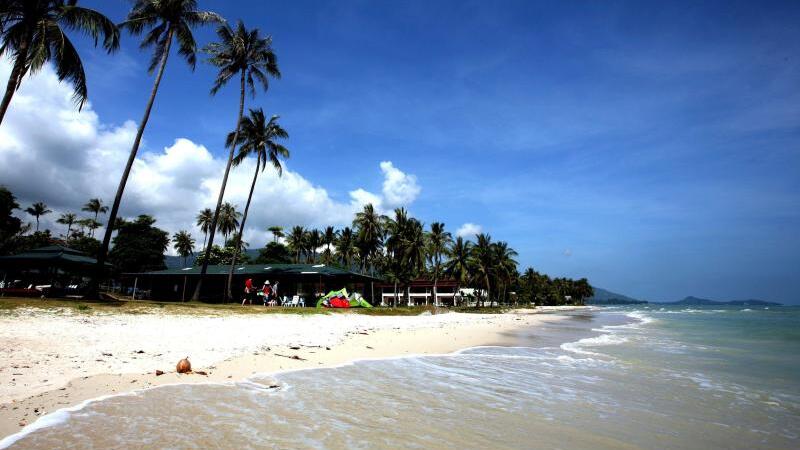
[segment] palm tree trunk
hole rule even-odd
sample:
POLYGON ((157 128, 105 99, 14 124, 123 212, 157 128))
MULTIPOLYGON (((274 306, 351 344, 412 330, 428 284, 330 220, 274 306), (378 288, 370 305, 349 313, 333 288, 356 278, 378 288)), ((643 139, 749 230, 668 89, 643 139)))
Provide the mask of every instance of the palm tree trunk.
POLYGON ((437 259, 434 271, 433 297, 433 302, 434 306, 438 306, 437 286, 438 278, 439 266, 438 257, 437 259))
POLYGON ((36 216, 36 232, 40 231, 39 230, 39 216, 36 216))
POLYGON ((6 90, 1 103, 0 104, 0 124, 1 124, 10 104, 12 98, 17 89, 18 89, 25 71, 25 62, 27 58, 29 42, 32 38, 32 33, 28 33, 26 37, 20 44, 17 57, 8 80, 6 90))
POLYGON ((234 267, 240 250, 243 233, 248 214, 249 208, 259 172, 261 155, 259 153, 253 179, 244 211, 238 234, 238 240, 235 247, 229 271, 227 282, 227 294, 230 299, 232 296, 231 289, 234 267))
POLYGON ((97 264, 94 276, 91 280, 88 291, 89 298, 97 297, 100 279, 104 276, 105 266, 105 262, 109 248, 111 238, 125 187, 138 151, 144 131, 148 121, 160 83, 164 73, 168 58, 174 32, 171 28, 167 34, 167 40, 159 67, 143 117, 139 125, 135 139, 124 171, 118 187, 114 201, 109 216, 108 224, 106 228, 103 241, 97 256, 97 264))
POLYGON ((211 250, 226 186, 234 154, 235 144, 238 140, 243 113, 245 96, 245 70, 242 70, 240 84, 240 101, 233 141, 230 151, 219 194, 215 212, 209 232, 209 238, 206 247, 206 257, 203 262, 199 278, 192 299, 194 301, 198 301, 200 296, 203 279, 207 271, 208 261, 208 255, 210 255, 211 250))
MULTIPOLYGON (((490 306, 491 304, 490 286, 490 282, 488 276, 489 275, 485 276, 486 290, 486 300, 487 298, 490 302, 490 306)), ((482 301, 482 305, 480 306, 485 306, 482 301)))

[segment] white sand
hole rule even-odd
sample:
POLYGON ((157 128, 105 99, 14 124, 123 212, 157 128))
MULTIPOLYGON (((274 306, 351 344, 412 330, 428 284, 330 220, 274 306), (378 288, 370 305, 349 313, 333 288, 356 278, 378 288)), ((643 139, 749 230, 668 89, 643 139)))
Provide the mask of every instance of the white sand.
POLYGON ((498 315, 464 314, 453 313, 417 316, 372 316, 353 314, 311 315, 253 314, 225 314, 218 316, 101 313, 83 314, 70 309, 18 309, 0 316, 0 436, 17 431, 43 414, 93 397, 174 382, 233 381, 253 374, 292 368, 330 365, 368 357, 382 357, 413 353, 442 353, 480 344, 501 343, 508 338, 504 333, 516 327, 531 326, 546 320, 557 320, 561 316, 533 314, 528 311, 498 315), (175 363, 188 355, 194 369, 208 371, 208 376, 175 374, 175 363), (279 355, 297 355, 304 360, 292 360, 279 355), (155 370, 163 370, 167 375, 156 377, 155 370))

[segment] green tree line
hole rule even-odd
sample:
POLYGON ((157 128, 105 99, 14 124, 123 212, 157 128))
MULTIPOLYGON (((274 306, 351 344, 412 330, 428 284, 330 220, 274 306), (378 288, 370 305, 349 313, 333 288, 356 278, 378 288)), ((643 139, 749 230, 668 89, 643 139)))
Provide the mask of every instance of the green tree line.
MULTIPOLYGON (((78 6, 78 0, 0 0, 0 55, 10 58, 12 68, 0 106, 0 126, 27 74, 35 74, 46 64, 52 64, 60 80, 72 84, 76 106, 80 110, 90 95, 81 57, 69 38, 74 33, 86 35, 110 54, 119 48, 122 30, 141 38, 140 49, 151 51, 148 74, 154 77, 128 158, 110 208, 94 198, 82 208, 94 216, 82 218, 67 211, 56 220, 67 228, 63 241, 97 256, 97 264, 88 295, 96 297, 107 257, 121 268, 153 268, 158 261, 116 248, 129 242, 128 228, 143 227, 138 231, 152 239, 150 252, 163 254, 170 240, 163 230, 153 233, 155 219, 143 215, 130 222, 119 218, 119 207, 171 54, 176 53, 194 71, 199 51, 207 56, 206 61, 218 69, 209 91, 215 96, 231 82, 236 83, 238 100, 232 131, 220 139, 229 150, 215 208, 204 209, 196 220, 203 233, 203 248, 197 260, 203 268, 192 299, 199 299, 208 264, 218 260, 230 265, 228 296, 234 267, 246 245, 241 239, 259 171, 270 165, 281 174, 281 163, 290 153, 279 141, 288 137, 273 115, 269 120, 261 108, 251 108, 245 116, 246 95, 269 90, 270 80, 282 77, 270 37, 238 20, 233 26, 217 13, 201 10, 196 0, 135 0, 123 21, 116 23, 98 11, 78 6), (239 213, 224 197, 230 170, 251 156, 256 159, 256 168, 244 213, 239 213), (199 49, 193 34, 198 27, 216 25, 217 40, 199 49), (95 231, 103 226, 99 214, 105 214, 106 223, 102 241, 94 238, 95 231), (217 231, 223 235, 224 246, 213 245, 217 231), (123 254, 139 262, 120 260, 123 254), (114 249, 109 255, 113 237, 114 249)), ((460 237, 454 240, 441 223, 433 223, 427 231, 424 225, 401 208, 389 216, 380 215, 370 204, 356 214, 352 226, 341 229, 309 230, 297 225, 279 237, 283 230, 273 229, 275 239, 264 247, 261 257, 334 263, 369 274, 379 273, 393 283, 398 293, 415 278, 429 275, 434 281, 434 292, 439 280, 446 277, 479 289, 479 302, 510 303, 510 292, 523 292, 515 258, 518 254, 506 243, 482 233, 467 241, 460 237), (286 245, 278 241, 285 237, 286 245)), ((39 218, 51 212, 44 203, 35 203, 25 210, 36 219, 36 231, 31 235, 10 213, 19 206, 8 191, 2 213, 6 214, 0 251, 8 251, 12 245, 54 239, 48 231, 39 232, 39 218)), ((545 284, 560 297, 582 298, 584 290, 563 287, 572 284, 556 278, 548 284, 530 283, 530 299, 553 299, 538 289, 545 284)), ((194 251, 195 240, 183 229, 171 237, 176 251, 186 260, 194 251)))

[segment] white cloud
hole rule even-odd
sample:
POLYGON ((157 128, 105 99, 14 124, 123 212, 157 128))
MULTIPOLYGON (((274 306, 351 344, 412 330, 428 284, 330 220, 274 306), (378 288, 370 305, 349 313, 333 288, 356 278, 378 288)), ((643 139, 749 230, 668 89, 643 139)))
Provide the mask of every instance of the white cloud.
POLYGON ((391 161, 384 161, 380 163, 380 168, 384 175, 384 179, 382 191, 384 200, 384 208, 391 209, 410 204, 417 198, 421 191, 421 189, 417 183, 416 176, 404 173, 393 165, 391 161))
MULTIPOLYGON (((44 201, 54 212, 42 218, 41 229, 50 228, 55 234, 64 233, 64 227, 54 223, 59 214, 66 211, 80 213, 80 208, 89 198, 100 197, 109 205, 112 201, 136 131, 136 122, 128 121, 119 126, 103 125, 89 102, 79 114, 72 103, 70 86, 59 82, 50 67, 45 67, 37 76, 27 78, 14 98, 0 130, 0 181, 16 195, 23 208, 36 201, 44 201)), ((199 210, 215 206, 225 164, 224 158, 215 156, 203 145, 184 138, 176 138, 172 145, 159 151, 142 146, 129 179, 121 207, 121 215, 129 217, 148 213, 156 218, 158 226, 172 233, 181 229, 190 229, 200 246, 204 237, 194 223, 199 210)), ((265 230, 270 225, 339 226, 351 223, 354 213, 368 203, 372 203, 379 209, 410 205, 421 192, 414 176, 403 172, 387 160, 379 164, 384 178, 382 196, 360 188, 349 192, 349 202, 334 200, 325 189, 286 167, 281 178, 271 167, 260 173, 251 205, 244 238, 253 247, 259 247, 273 237, 265 230)), ((224 199, 244 209, 255 168, 253 161, 247 161, 231 171, 224 199)), ((6 61, 0 61, 0 79, 6 79, 10 70, 6 61)), ((21 211, 17 213, 26 220, 33 220, 21 211)))
POLYGON ((456 237, 461 237, 467 239, 474 239, 476 235, 482 233, 482 226, 472 223, 465 223, 460 226, 456 232, 456 237))

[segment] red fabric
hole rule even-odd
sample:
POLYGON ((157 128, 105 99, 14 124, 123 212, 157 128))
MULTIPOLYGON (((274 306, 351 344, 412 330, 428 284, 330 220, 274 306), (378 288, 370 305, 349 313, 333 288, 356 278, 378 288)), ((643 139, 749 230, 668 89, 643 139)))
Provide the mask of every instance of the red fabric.
POLYGON ((346 299, 339 297, 334 297, 330 299, 330 303, 331 307, 336 308, 349 308, 350 306, 349 301, 346 299))
POLYGON ((245 287, 248 291, 252 289, 253 288, 253 284, 252 279, 248 278, 245 283, 245 287))
POLYGON ((263 288, 262 292, 263 292, 265 296, 269 296, 270 295, 272 291, 271 286, 267 285, 266 284, 263 288))

